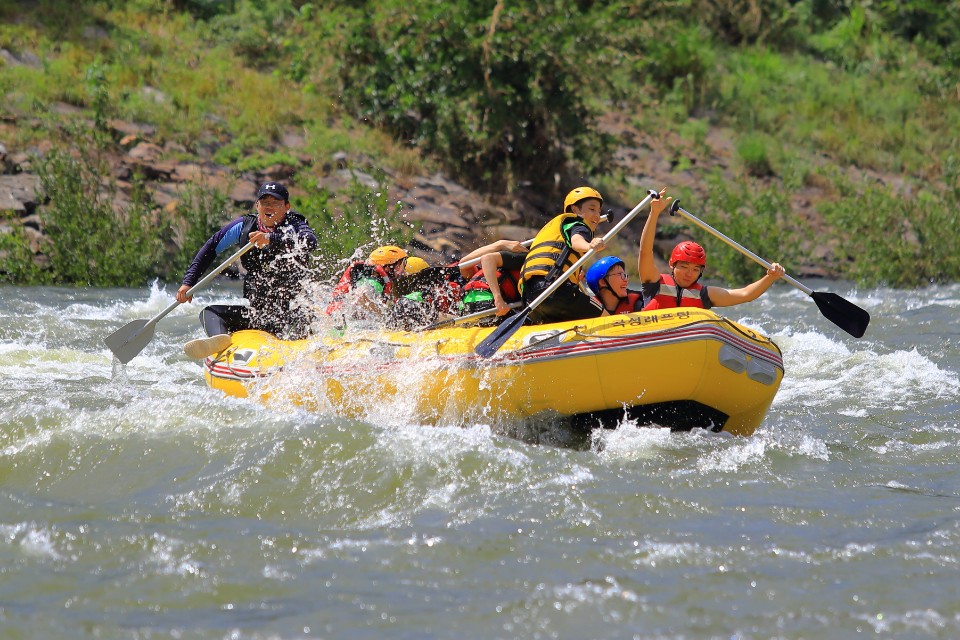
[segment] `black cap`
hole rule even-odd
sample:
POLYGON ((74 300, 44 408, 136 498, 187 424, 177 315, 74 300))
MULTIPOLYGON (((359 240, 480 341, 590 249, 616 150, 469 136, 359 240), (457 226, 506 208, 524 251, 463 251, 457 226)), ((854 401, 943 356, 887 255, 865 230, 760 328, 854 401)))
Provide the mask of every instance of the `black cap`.
POLYGON ((289 201, 289 193, 286 187, 277 182, 266 182, 257 190, 256 199, 258 202, 263 196, 268 195, 277 198, 286 202, 289 201))

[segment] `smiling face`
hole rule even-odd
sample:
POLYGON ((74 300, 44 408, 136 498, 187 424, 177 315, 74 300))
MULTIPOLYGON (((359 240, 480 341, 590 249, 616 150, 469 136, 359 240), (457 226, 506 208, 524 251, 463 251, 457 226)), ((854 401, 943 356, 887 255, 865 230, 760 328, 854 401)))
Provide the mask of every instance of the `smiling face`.
POLYGON ((688 288, 694 285, 697 281, 702 273, 703 267, 689 262, 682 261, 678 261, 673 264, 673 278, 678 285, 684 288, 688 288))
POLYGON ((628 282, 628 278, 622 265, 617 264, 612 267, 605 277, 607 285, 619 298, 623 298, 627 296, 628 282))
POLYGON ((571 206, 572 212, 580 216, 591 230, 594 230, 600 222, 602 205, 601 201, 593 198, 589 198, 582 201, 576 205, 571 206))
POLYGON ((271 228, 283 221, 290 206, 289 202, 270 196, 262 196, 256 203, 256 208, 261 221, 266 227, 271 228))

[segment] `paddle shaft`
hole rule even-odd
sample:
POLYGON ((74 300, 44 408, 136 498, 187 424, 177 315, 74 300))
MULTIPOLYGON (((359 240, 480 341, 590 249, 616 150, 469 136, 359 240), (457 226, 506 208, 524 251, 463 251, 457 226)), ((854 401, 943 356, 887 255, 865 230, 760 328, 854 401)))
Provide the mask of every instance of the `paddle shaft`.
MULTIPOLYGON (((492 308, 472 313, 465 316, 462 316, 448 319, 434 323, 423 328, 422 330, 430 330, 451 324, 480 319, 495 314, 497 309, 492 308)), ((517 302, 507 305, 512 309, 520 307, 522 303, 517 302)))
MULTIPOLYGON (((712 227, 676 204, 676 206, 671 206, 670 211, 671 215, 679 215, 697 226, 713 235, 731 247, 758 263, 766 269, 770 269, 772 264, 755 254, 721 232, 712 227)), ((785 273, 781 278, 808 295, 812 295, 814 293, 812 289, 785 273)))
MULTIPOLYGON (((204 277, 194 285, 186 292, 186 296, 190 297, 196 292, 202 289, 220 274, 255 246, 252 242, 248 242, 247 244, 238 250, 219 266, 204 277)), ((147 326, 155 324, 181 304, 178 300, 174 302, 153 318, 148 321, 147 326)))

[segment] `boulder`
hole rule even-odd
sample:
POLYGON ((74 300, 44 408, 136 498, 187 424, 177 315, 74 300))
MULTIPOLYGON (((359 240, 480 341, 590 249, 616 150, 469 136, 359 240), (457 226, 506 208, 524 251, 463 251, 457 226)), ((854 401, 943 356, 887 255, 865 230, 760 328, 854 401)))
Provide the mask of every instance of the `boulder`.
POLYGON ((0 210, 14 211, 22 216, 32 214, 38 203, 38 194, 41 186, 39 177, 33 174, 19 173, 12 175, 0 175, 0 210))

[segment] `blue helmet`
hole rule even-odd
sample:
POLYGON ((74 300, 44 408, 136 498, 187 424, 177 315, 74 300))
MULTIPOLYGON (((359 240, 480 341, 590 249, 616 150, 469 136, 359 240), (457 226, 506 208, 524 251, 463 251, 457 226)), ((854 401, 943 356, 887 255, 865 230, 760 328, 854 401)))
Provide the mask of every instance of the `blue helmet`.
POLYGON ((586 274, 586 281, 591 290, 598 295, 600 291, 599 286, 599 281, 606 277, 607 273, 616 265, 622 265, 625 269, 625 263, 619 257, 613 256, 606 256, 595 262, 588 270, 586 274))

